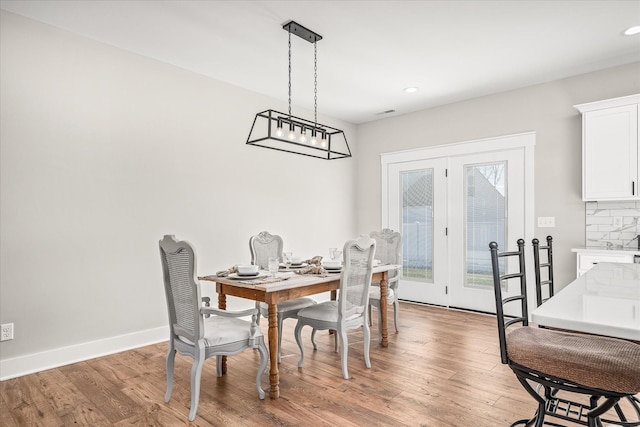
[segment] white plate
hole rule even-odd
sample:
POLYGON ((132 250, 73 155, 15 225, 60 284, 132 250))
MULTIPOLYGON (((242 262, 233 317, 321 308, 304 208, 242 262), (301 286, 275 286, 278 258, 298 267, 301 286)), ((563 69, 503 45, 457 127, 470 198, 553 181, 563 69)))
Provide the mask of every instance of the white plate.
POLYGON ((300 263, 302 264, 291 264, 290 268, 300 268, 305 267, 309 264, 305 263, 300 263))
POLYGON ((261 273, 254 275, 239 275, 236 273, 230 273, 228 277, 229 279, 240 280, 251 280, 259 278, 263 278, 269 276, 266 274, 259 274, 261 273))
POLYGON ((336 267, 338 268, 332 267, 323 266, 325 270, 327 270, 329 272, 340 272, 342 268, 343 267, 336 267))

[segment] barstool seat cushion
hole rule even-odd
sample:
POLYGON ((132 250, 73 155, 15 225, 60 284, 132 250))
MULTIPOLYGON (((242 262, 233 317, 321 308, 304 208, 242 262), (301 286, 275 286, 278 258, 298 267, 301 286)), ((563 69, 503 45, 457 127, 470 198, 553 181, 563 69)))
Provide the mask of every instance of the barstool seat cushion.
POLYGON ((531 327, 521 327, 508 332, 506 338, 508 356, 511 361, 523 367, 580 385, 607 391, 632 395, 640 392, 640 345, 630 341, 586 334, 570 333, 547 329, 531 327))

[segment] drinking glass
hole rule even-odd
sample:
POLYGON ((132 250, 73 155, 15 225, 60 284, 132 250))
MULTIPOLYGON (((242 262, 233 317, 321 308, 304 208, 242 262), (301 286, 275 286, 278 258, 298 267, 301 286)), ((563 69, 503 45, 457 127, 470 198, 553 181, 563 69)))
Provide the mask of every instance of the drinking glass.
POLYGON ((268 267, 270 274, 271 272, 272 277, 276 277, 275 276, 278 271, 279 267, 279 259, 276 257, 270 257, 268 260, 268 267))
POLYGON ((329 252, 331 260, 335 260, 336 259, 336 255, 337 248, 329 248, 329 252))
POLYGON ((283 256, 285 265, 287 270, 289 270, 292 262, 293 253, 291 252, 283 252, 283 256))
POLYGON ((334 253, 334 257, 332 259, 337 261, 341 261, 342 253, 342 251, 340 250, 335 250, 334 253))

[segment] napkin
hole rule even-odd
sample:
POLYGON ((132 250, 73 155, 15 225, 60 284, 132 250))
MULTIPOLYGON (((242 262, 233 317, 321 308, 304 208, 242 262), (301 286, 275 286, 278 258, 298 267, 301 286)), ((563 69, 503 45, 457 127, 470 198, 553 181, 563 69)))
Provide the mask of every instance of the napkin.
MULTIPOLYGON (((327 271, 320 265, 313 264, 309 263, 310 264, 306 267, 296 270, 295 269, 295 273, 300 274, 327 274, 327 271)), ((321 256, 320 259, 322 258, 321 256)))
POLYGON ((322 256, 315 256, 310 259, 305 261, 309 266, 314 265, 320 266, 323 258, 322 256))
POLYGON ((237 273, 237 269, 236 266, 234 266, 230 268, 229 269, 216 272, 216 276, 219 277, 226 277, 230 274, 235 273, 237 273))

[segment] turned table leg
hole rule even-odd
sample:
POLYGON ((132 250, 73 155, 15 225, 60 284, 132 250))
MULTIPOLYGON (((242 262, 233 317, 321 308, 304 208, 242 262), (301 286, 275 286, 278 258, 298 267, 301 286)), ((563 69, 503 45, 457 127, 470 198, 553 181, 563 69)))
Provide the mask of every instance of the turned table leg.
POLYGON ((277 315, 277 308, 276 304, 268 303, 268 335, 270 358, 270 371, 269 375, 270 383, 270 395, 271 399, 279 399, 279 376, 277 355, 278 353, 278 338, 277 315))

